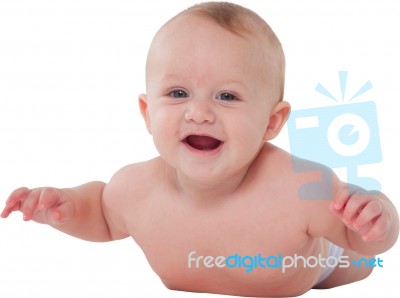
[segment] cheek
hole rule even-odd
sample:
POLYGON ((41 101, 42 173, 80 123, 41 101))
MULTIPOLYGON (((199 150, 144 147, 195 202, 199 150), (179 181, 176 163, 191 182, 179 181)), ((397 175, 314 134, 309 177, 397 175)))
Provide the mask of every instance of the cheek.
POLYGON ((154 104, 150 104, 152 105, 149 105, 148 111, 150 122, 151 122, 152 130, 153 131, 157 130, 160 126, 160 122, 161 123, 165 122, 166 113, 163 113, 162 109, 156 105, 154 104))
POLYGON ((237 117, 233 124, 231 128, 231 132, 236 135, 237 141, 242 143, 248 146, 251 144, 259 144, 262 140, 266 131, 268 123, 268 118, 263 115, 257 115, 256 113, 252 113, 250 117, 237 117))
POLYGON ((164 141, 170 139, 171 135, 176 135, 177 129, 179 126, 179 122, 178 118, 176 114, 173 110, 155 106, 149 109, 149 114, 151 125, 151 129, 154 141, 157 143, 159 139, 164 141))
POLYGON ((169 122, 167 120, 167 116, 163 113, 161 113, 158 111, 154 113, 150 113, 151 127, 151 133, 153 140, 154 145, 159 153, 161 155, 165 155, 168 147, 168 140, 172 140, 169 134, 170 130, 169 122))

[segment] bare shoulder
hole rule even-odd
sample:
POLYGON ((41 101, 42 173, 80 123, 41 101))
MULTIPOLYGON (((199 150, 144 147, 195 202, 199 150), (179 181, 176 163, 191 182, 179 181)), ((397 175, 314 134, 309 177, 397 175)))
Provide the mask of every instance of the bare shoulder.
POLYGON ((255 166, 258 170, 271 176, 275 176, 274 179, 283 181, 287 185, 298 190, 297 194, 300 200, 328 200, 332 199, 334 194, 340 183, 334 172, 329 168, 324 165, 311 161, 299 158, 276 146, 266 143, 263 147, 256 161, 257 165, 255 166))
POLYGON ((163 163, 159 157, 151 160, 128 165, 122 168, 114 174, 105 188, 105 196, 107 200, 117 201, 122 200, 128 196, 133 199, 141 197, 151 189, 151 185, 154 185, 154 181, 160 173, 160 169, 163 163))
POLYGON ((257 167, 274 179, 281 190, 286 195, 284 199, 302 213, 307 223, 308 229, 308 234, 313 237, 324 237, 330 240, 341 238, 338 235, 343 233, 343 226, 340 221, 333 213, 330 209, 330 203, 336 194, 342 183, 331 169, 321 164, 311 161, 299 158, 271 144, 266 144, 260 153, 257 167))
POLYGON ((133 164, 124 167, 116 172, 104 188, 102 199, 103 209, 104 214, 107 220, 114 239, 119 239, 128 236, 127 222, 128 214, 134 215, 136 212, 140 212, 140 208, 139 203, 149 197, 150 193, 154 186, 154 182, 160 174, 160 168, 162 165, 162 161, 158 158, 147 161, 133 164))

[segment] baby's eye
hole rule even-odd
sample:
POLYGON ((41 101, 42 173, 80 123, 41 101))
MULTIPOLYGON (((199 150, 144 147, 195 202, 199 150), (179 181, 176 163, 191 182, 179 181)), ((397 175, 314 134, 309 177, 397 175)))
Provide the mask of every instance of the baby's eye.
POLYGON ((237 97, 233 94, 229 92, 223 92, 217 95, 217 99, 219 99, 225 101, 233 101, 237 100, 237 97))
POLYGON ((186 91, 179 89, 180 90, 175 90, 169 93, 171 94, 168 94, 172 97, 177 98, 186 98, 188 97, 188 93, 186 91))

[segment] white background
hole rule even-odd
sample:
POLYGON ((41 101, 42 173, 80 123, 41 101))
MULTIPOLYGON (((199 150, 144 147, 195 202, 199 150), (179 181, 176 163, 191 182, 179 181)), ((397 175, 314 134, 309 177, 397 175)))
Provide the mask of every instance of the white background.
MULTIPOLYGON (((93 180, 108 181, 113 173, 124 165, 151 158, 157 154, 141 120, 137 105, 137 95, 145 91, 144 68, 147 49, 156 30, 173 15, 198 1, 148 1, 88 0, 42 1, 0 0, 0 201, 4 202, 11 191, 20 186, 36 187, 43 186, 69 187, 93 180)), ((337 71, 349 70, 349 94, 370 79, 374 87, 359 100, 374 100, 377 106, 383 156, 383 163, 363 168, 364 173, 380 180, 384 191, 400 210, 397 169, 399 165, 400 91, 399 73, 400 65, 400 8, 396 1, 281 1, 240 1, 235 2, 253 9, 269 22, 283 44, 287 59, 286 98, 295 109, 323 106, 329 104, 328 100, 313 90, 319 81, 336 95, 340 95, 337 71)), ((152 271, 139 247, 130 239, 111 243, 97 244, 78 240, 41 225, 23 222, 20 214, 13 214, 9 219, 0 221, 0 296, 5 297, 210 297, 218 295, 184 293, 167 290, 152 271)), ((400 294, 397 269, 400 262, 399 243, 394 248, 380 257, 384 259, 384 268, 377 269, 368 280, 347 286, 325 291, 310 291, 304 297, 335 297, 352 294, 364 297, 375 297, 390 292, 400 294)), ((275 143, 288 150, 288 135, 285 129, 275 143)))

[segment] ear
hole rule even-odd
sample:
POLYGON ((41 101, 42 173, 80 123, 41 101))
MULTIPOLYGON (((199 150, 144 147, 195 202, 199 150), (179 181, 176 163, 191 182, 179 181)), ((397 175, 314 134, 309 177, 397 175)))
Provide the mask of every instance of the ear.
POLYGON ((140 94, 138 99, 139 101, 139 106, 141 114, 145 122, 147 130, 151 135, 151 124, 148 112, 147 94, 140 94))
POLYGON ((289 103, 284 101, 280 101, 275 107, 272 112, 269 119, 269 123, 266 131, 264 137, 264 142, 274 139, 279 133, 286 122, 288 117, 289 117, 290 111, 291 108, 289 103))

